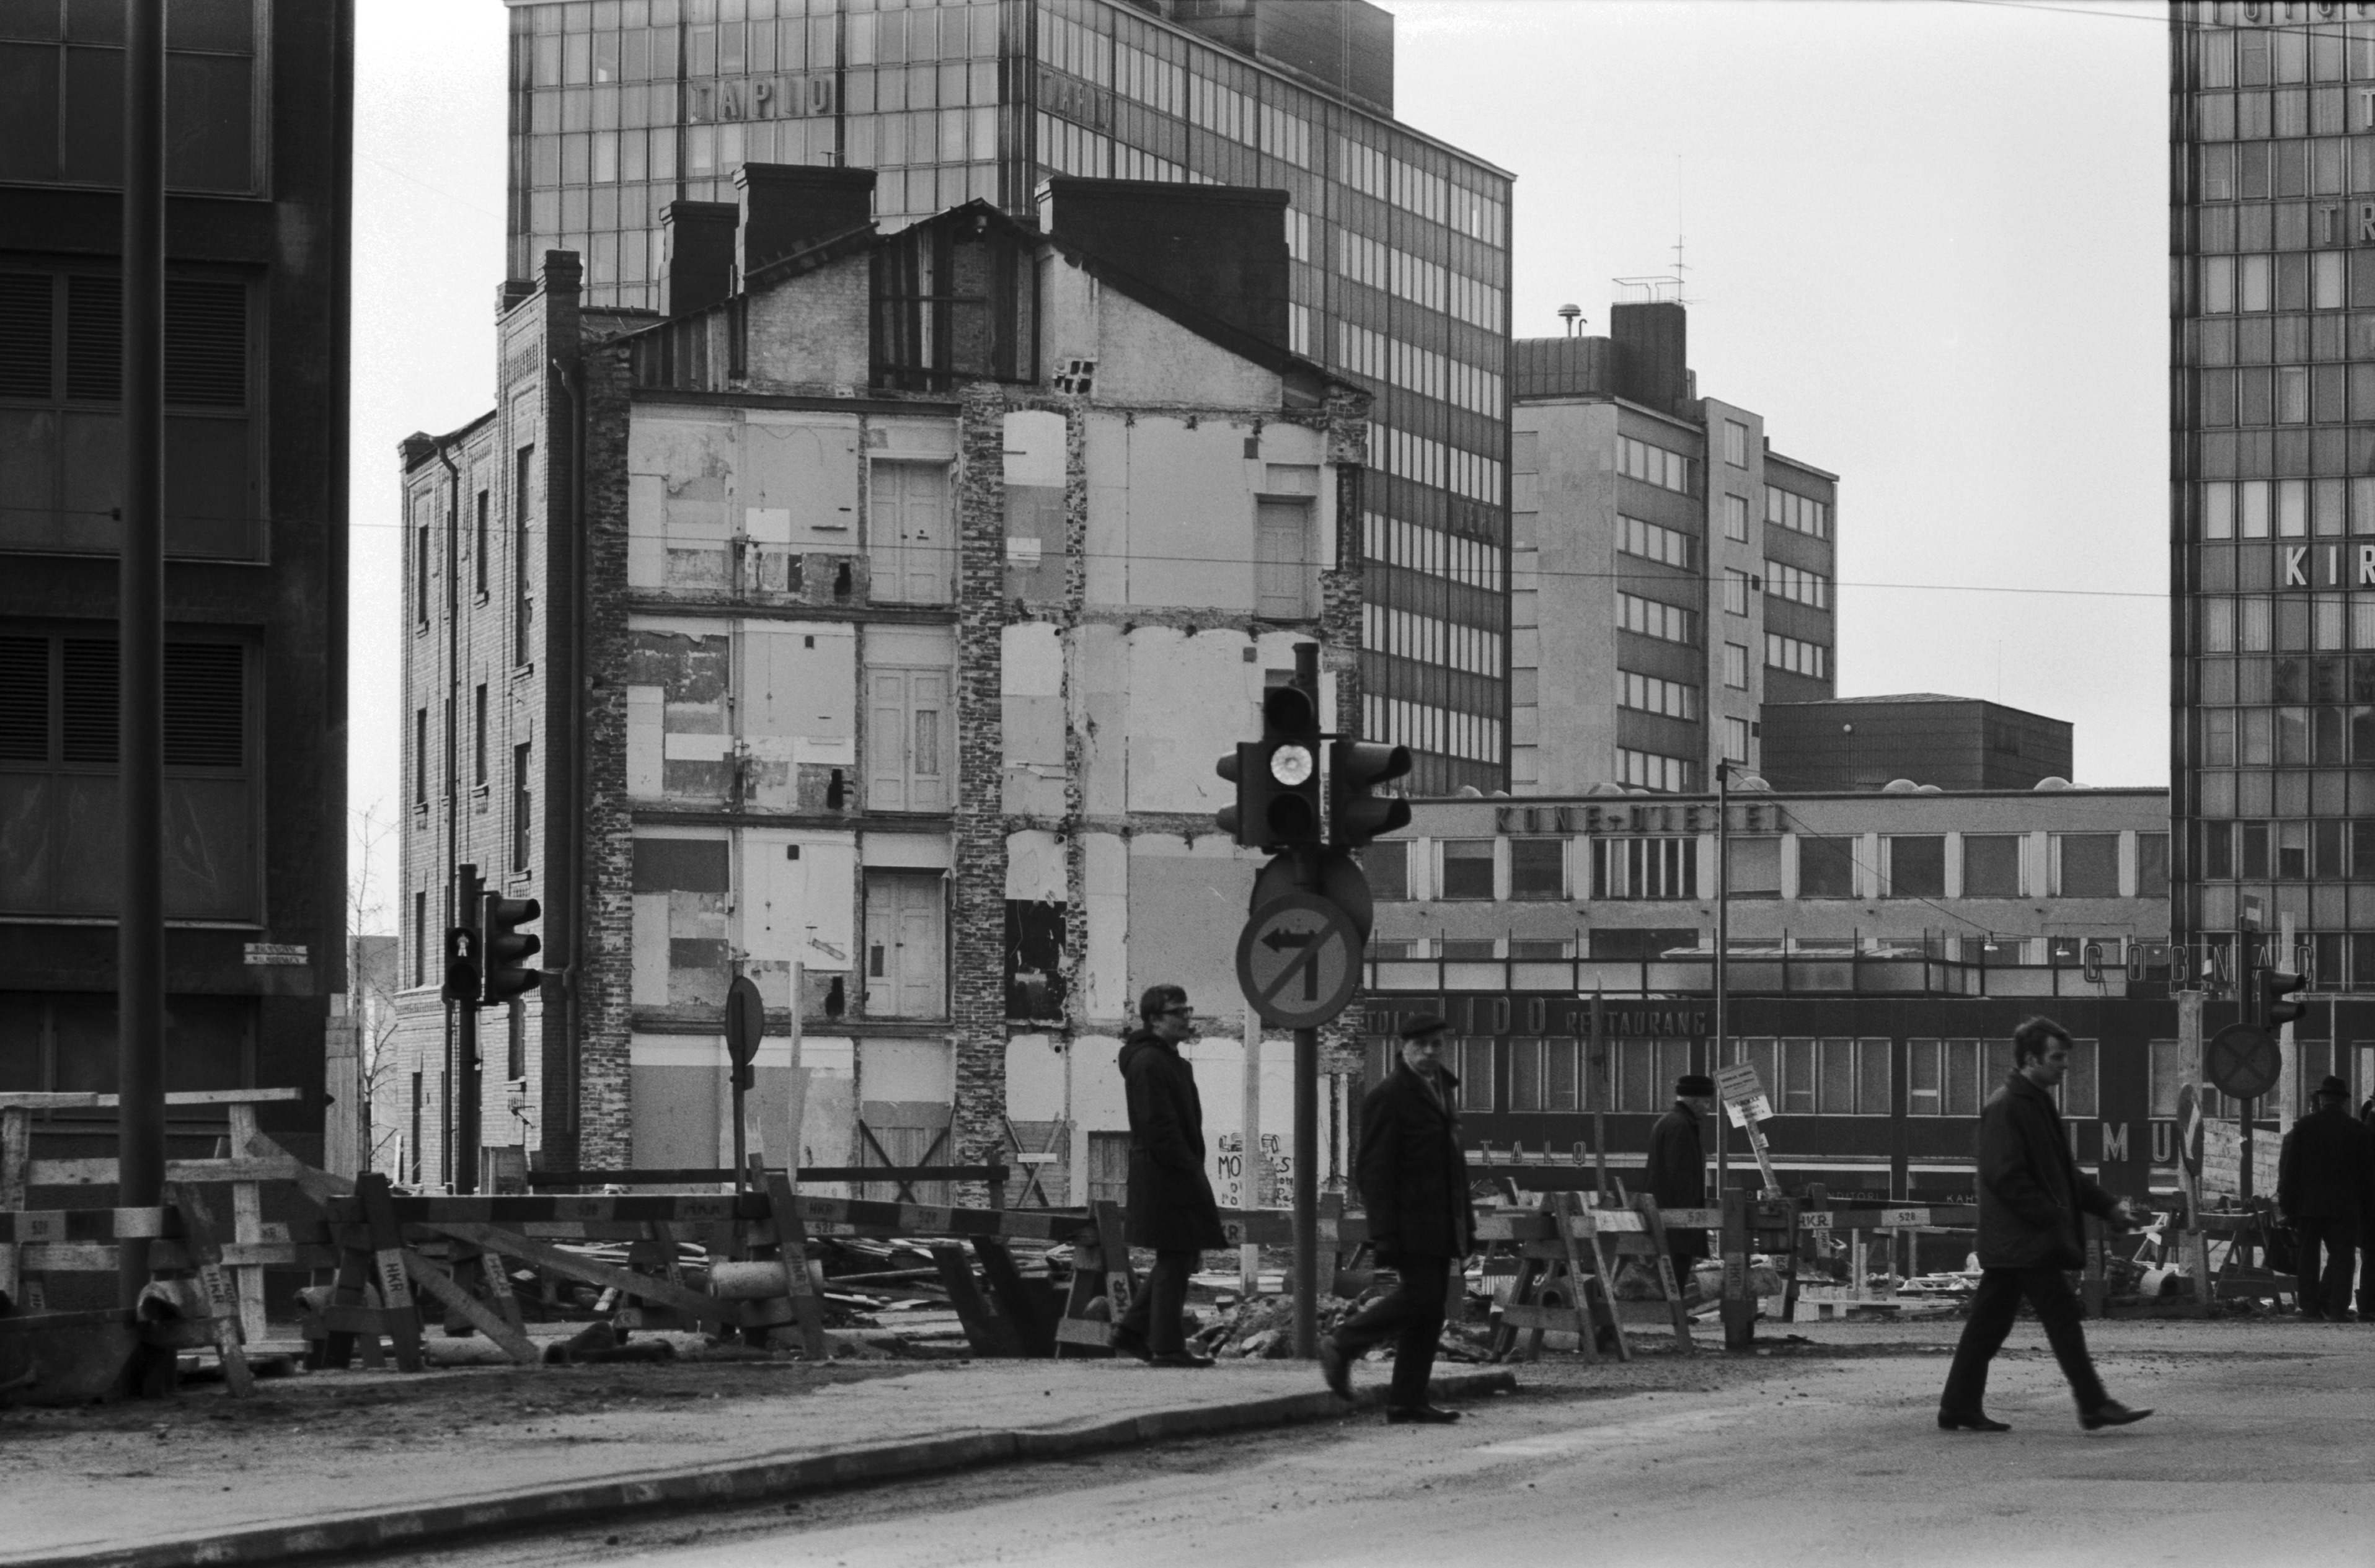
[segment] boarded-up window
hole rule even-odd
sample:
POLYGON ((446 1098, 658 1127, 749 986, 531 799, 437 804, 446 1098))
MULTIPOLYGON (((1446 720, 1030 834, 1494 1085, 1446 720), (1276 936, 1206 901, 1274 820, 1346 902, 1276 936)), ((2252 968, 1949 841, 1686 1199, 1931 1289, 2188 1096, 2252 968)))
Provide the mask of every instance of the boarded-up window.
POLYGON ((1770 836, 1732 838, 1729 847, 1731 893, 1734 896, 1778 898, 1780 889, 1780 838, 1770 836))
POLYGON ((1129 1133, 1092 1131, 1087 1135, 1089 1165, 1086 1198, 1089 1203, 1106 1202, 1127 1205, 1128 1195, 1129 1133))
POLYGON ((731 977, 728 922, 732 888, 728 843, 722 833, 713 837, 636 837, 632 887, 634 909, 632 998, 638 1006, 722 1007, 731 977))
MULTIPOLYGON (((0 638, 0 911, 107 915, 116 909, 121 840, 118 815, 118 658, 112 637, 20 631, 0 638)), ((247 738, 247 652, 242 643, 174 641, 164 649, 165 905, 167 915, 182 918, 253 918, 259 912, 254 787, 247 738)))
POLYGON ((1264 500, 1258 501, 1255 557, 1256 615, 1269 619, 1301 619, 1310 615, 1311 544, 1311 509, 1307 501, 1264 500))

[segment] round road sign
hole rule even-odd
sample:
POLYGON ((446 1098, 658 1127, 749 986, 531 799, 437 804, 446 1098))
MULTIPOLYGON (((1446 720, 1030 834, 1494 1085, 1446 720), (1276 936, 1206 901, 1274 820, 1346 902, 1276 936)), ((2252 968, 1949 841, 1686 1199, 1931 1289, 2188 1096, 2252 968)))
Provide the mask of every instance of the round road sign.
POLYGON ((1364 945, 1348 915, 1332 902, 1310 892, 1295 891, 1265 902, 1249 920, 1240 936, 1235 961, 1242 991, 1265 1021, 1278 1027, 1314 1028, 1335 1018, 1347 1004, 1360 979, 1360 961, 1364 945))
POLYGON ((2281 1052, 2274 1035, 2260 1025, 2238 1022, 2219 1030, 2204 1051, 2205 1078, 2220 1091, 2242 1099, 2257 1099, 2277 1087, 2282 1068, 2281 1052))
POLYGON ((730 984, 726 1008, 726 1036, 730 1057, 737 1066, 746 1067, 754 1059, 762 1039, 764 1029, 764 1003, 756 984, 749 976, 737 976, 730 984))

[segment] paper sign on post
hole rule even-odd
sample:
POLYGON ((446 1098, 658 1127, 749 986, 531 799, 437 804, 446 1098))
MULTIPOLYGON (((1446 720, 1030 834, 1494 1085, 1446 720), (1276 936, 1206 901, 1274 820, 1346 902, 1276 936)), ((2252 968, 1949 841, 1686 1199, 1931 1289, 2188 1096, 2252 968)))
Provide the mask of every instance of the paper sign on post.
POLYGON ((1747 1062, 1738 1062, 1719 1067, 1715 1075, 1719 1097, 1725 1106, 1732 1126, 1745 1126, 1754 1122, 1770 1118, 1773 1114, 1754 1065, 1747 1062))

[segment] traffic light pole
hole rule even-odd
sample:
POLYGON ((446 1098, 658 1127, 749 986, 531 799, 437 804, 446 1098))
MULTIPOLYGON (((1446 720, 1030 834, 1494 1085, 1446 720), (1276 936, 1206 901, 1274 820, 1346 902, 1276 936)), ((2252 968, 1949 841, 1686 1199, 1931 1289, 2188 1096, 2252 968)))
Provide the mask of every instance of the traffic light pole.
MULTIPOLYGON (((1299 1359, 1313 1360, 1318 1355, 1317 1301, 1319 1289, 1318 1251, 1317 1126, 1318 1035, 1316 1027, 1294 1031, 1294 1054, 1293 1220, 1294 1243, 1293 1352, 1299 1359)), ((1294 647, 1295 682, 1311 700, 1313 713, 1319 713, 1317 645, 1300 642, 1294 647)), ((1296 887, 1306 891, 1318 891, 1317 856, 1300 850, 1294 856, 1296 887)), ((1323 843, 1328 825, 1322 819, 1323 843)))
MULTIPOLYGON (((449 1155, 453 1192, 465 1195, 476 1193, 479 1153, 481 1113, 481 1077, 477 1022, 479 1004, 476 999, 455 1005, 455 1047, 456 1104, 455 1119, 455 1148, 449 1155)), ((476 865, 467 863, 457 867, 455 925, 480 925, 481 885, 476 865)))

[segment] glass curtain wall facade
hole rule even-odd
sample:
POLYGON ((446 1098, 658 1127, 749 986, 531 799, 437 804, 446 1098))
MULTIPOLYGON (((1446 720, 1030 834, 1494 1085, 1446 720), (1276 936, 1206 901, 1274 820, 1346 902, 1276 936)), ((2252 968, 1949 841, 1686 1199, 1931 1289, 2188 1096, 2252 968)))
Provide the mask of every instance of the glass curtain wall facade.
POLYGON ((1132 6, 1104 0, 1012 0, 897 7, 878 0, 514 0, 509 273, 528 277, 547 248, 583 255, 589 305, 656 306, 664 206, 672 200, 733 200, 732 171, 744 161, 830 162, 878 169, 877 216, 887 230, 975 197, 1024 215, 1047 174, 1259 185, 1290 192, 1291 347, 1377 393, 1362 531, 1370 614, 1364 662, 1365 733, 1412 746, 1417 793, 1505 787, 1507 749, 1509 175, 1132 6))
POLYGON ((2320 989, 2375 989, 2375 5, 2184 2, 2172 6, 2172 472, 2174 936, 2256 955, 2289 916, 2320 989))

